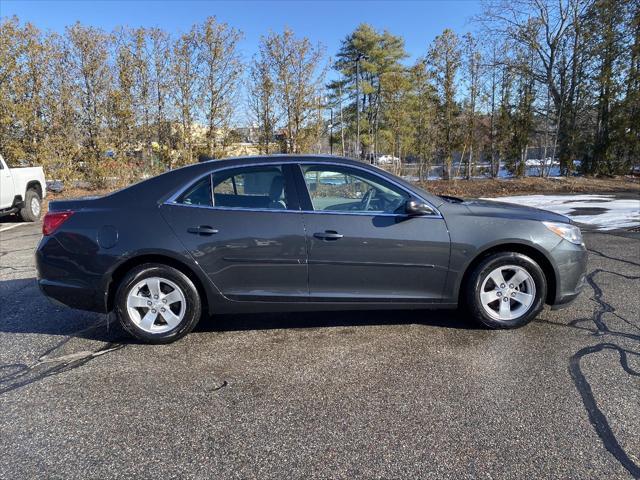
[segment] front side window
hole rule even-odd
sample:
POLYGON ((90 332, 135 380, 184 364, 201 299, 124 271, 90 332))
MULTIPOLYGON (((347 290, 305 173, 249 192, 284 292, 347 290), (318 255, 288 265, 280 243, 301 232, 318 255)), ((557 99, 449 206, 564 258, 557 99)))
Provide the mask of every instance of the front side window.
POLYGON ((292 208, 289 194, 286 185, 284 173, 280 166, 261 166, 257 167, 247 167, 213 173, 213 202, 215 207, 229 207, 234 208, 286 210, 292 208))
POLYGON ((315 211, 361 212, 368 213, 402 213, 409 195, 401 189, 372 174, 360 170, 347 167, 340 167, 317 165, 301 165, 306 185, 315 211))

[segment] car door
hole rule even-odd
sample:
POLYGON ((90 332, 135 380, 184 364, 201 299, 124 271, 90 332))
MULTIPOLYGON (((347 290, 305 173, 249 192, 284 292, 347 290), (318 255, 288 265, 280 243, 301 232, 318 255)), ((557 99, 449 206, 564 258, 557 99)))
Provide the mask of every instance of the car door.
POLYGON ((441 300, 449 263, 450 238, 444 220, 435 210, 433 215, 411 216, 404 213, 405 202, 414 196, 401 187, 368 170, 348 166, 325 164, 301 164, 296 172, 307 233, 309 272, 309 288, 311 298, 333 299, 345 301, 402 301, 437 302, 441 300))
POLYGON ((15 194, 14 189, 11 172, 4 162, 4 160, 0 157, 0 209, 4 208, 8 208, 12 206, 15 194))
POLYGON ((292 300, 308 296, 305 235, 300 210, 290 175, 290 165, 261 165, 236 168, 217 171, 198 180, 181 194, 161 207, 162 214, 194 258, 222 294, 231 299, 242 300, 292 300))

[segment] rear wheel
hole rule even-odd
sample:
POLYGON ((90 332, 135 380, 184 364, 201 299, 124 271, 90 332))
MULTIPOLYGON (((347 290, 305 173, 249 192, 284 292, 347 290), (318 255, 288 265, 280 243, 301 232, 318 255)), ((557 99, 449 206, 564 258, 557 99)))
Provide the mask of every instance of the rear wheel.
POLYGON ((41 212, 41 197, 35 189, 30 189, 26 192, 23 206, 20 210, 20 216, 24 221, 28 222, 32 222, 36 221, 40 218, 41 212))
POLYGON ((178 339, 190 332, 196 326, 201 314, 201 301, 197 290, 191 279, 177 269, 161 264, 144 264, 131 270, 122 281, 116 293, 116 312, 123 328, 138 339, 150 343, 169 343, 178 339))
POLYGON ((466 286, 465 296, 467 306, 475 320, 490 328, 517 328, 527 324, 536 317, 543 308, 546 295, 547 286, 545 276, 538 264, 528 256, 513 252, 500 252, 485 258, 473 271, 466 286))

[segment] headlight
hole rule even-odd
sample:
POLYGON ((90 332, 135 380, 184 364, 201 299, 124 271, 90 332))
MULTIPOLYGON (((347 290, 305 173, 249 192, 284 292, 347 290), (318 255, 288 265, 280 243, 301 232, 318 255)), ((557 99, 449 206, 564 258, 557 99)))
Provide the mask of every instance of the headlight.
POLYGON ((583 243, 582 235, 580 229, 576 226, 571 224, 551 222, 545 222, 542 222, 547 228, 562 238, 568 241, 577 245, 582 245, 583 243))

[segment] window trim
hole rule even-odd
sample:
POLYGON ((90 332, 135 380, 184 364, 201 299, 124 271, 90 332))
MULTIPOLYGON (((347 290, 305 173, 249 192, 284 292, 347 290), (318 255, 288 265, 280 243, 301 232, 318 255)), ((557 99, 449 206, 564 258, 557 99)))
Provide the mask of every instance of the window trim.
MULTIPOLYGON (((300 181, 298 182, 301 186, 299 188, 304 188, 305 195, 304 202, 307 203, 305 213, 343 214, 361 215, 370 216, 408 216, 404 213, 382 212, 378 211, 320 210, 316 210, 313 205, 313 200, 306 181, 302 165, 309 165, 313 167, 320 167, 325 168, 325 162, 316 163, 312 162, 297 164, 300 181)), ((401 191, 410 199, 415 197, 415 194, 406 190, 396 183, 367 169, 360 169, 356 167, 355 171, 362 171, 378 180, 380 184, 384 185, 385 183, 401 191)), ((332 167, 337 167, 336 170, 343 169, 348 169, 352 167, 351 165, 339 165, 328 165, 328 170, 332 167)), ((336 171, 344 175, 349 175, 358 176, 357 173, 352 174, 348 172, 344 172, 336 171)), ((366 175, 362 175, 364 181, 367 181, 366 175)))
POLYGON ((275 159, 271 161, 257 162, 246 165, 238 165, 214 168, 201 175, 195 180, 180 188, 166 200, 163 204, 193 208, 202 208, 216 210, 267 212, 336 215, 403 217, 407 218, 409 214, 399 213, 392 213, 321 211, 304 209, 302 200, 310 202, 310 196, 302 172, 301 165, 321 165, 345 167, 363 171, 380 178, 384 181, 388 182, 409 194, 411 198, 416 198, 424 202, 434 210, 435 214, 430 215, 415 216, 411 218, 434 219, 443 219, 441 212, 433 204, 418 193, 395 181, 371 169, 347 163, 311 160, 300 160, 292 162, 279 162, 275 159), (254 208, 248 209, 240 207, 216 207, 180 204, 176 201, 185 190, 209 174, 213 180, 213 174, 227 170, 249 167, 257 167, 259 166, 280 166, 285 174, 285 182, 291 179, 297 209, 276 209, 254 208))
MULTIPOLYGON (((270 162, 266 163, 253 163, 248 165, 232 166, 214 169, 198 177, 169 197, 163 204, 167 204, 195 208, 202 208, 216 210, 242 211, 265 212, 275 212, 300 213, 300 206, 298 190, 295 185, 294 179, 289 171, 290 164, 286 163, 270 162), (214 196, 214 175, 227 170, 237 170, 248 169, 263 166, 279 167, 285 179, 285 187, 291 194, 291 208, 280 209, 276 208, 260 208, 254 207, 250 208, 240 207, 216 206, 214 196), (211 187, 211 205, 192 205, 179 202, 178 199, 191 187, 204 179, 208 175, 211 187)), ((234 180, 234 190, 236 188, 234 180)))

